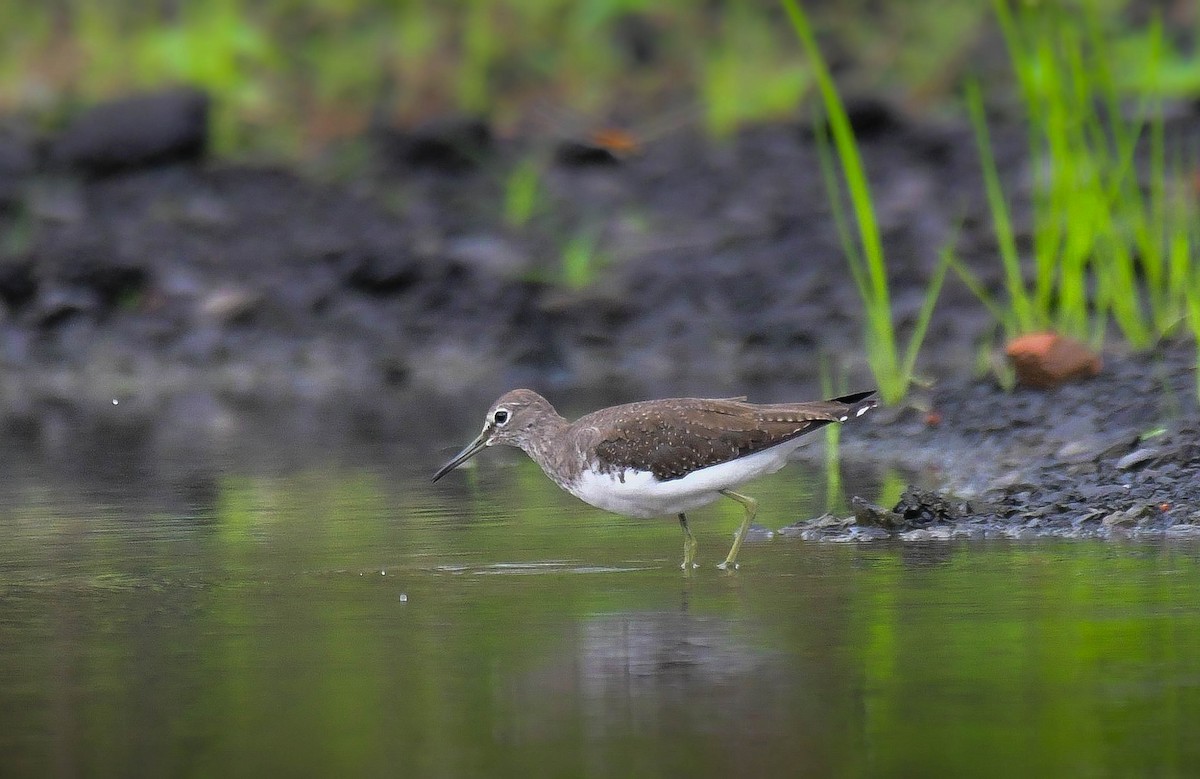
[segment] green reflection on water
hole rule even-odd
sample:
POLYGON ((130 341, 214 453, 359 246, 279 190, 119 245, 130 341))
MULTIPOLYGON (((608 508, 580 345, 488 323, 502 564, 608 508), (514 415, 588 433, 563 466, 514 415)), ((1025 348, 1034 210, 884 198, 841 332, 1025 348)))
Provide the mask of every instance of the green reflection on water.
MULTIPOLYGON (((1200 547, 1067 542, 851 546, 776 539, 746 545, 737 574, 716 572, 738 518, 737 506, 705 508, 694 521, 704 568, 685 580, 677 568, 680 543, 676 523, 627 520, 583 507, 524 464, 482 468, 445 490, 370 470, 313 471, 286 477, 230 477, 220 480, 210 505, 170 511, 142 497, 103 505, 54 491, 29 492, 0 509, 0 774, 495 776, 499 775, 708 776, 738 771, 750 775, 1188 775, 1200 770, 1195 724, 1200 719, 1200 547)), ((822 511, 827 498, 791 469, 753 485, 763 523, 775 528, 822 511)))

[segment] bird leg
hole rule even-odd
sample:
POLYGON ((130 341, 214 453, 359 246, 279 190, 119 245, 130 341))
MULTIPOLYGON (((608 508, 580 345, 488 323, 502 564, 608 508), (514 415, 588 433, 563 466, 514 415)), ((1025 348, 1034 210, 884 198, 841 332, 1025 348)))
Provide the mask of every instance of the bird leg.
POLYGON ((736 558, 745 537, 756 514, 757 508, 757 502, 750 497, 728 490, 720 490, 721 494, 740 503, 745 509, 745 515, 741 525, 737 532, 732 546, 725 561, 717 566, 721 569, 737 568, 736 558))
POLYGON ((687 570, 697 565, 694 562, 695 554, 697 547, 697 543, 690 530, 684 513, 679 513, 678 517, 684 536, 684 558, 681 568, 687 570))

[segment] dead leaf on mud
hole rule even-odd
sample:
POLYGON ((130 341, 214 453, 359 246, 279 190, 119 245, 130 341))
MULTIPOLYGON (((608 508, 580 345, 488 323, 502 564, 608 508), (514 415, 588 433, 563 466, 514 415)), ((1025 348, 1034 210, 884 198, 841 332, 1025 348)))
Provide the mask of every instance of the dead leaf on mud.
POLYGON ((1051 389, 1066 383, 1093 377, 1099 374, 1102 367, 1101 357, 1084 344, 1071 338, 1052 332, 1042 332, 1022 335, 1009 342, 1006 349, 1006 355, 1014 367, 1018 382, 1024 386, 1041 389, 1051 389))

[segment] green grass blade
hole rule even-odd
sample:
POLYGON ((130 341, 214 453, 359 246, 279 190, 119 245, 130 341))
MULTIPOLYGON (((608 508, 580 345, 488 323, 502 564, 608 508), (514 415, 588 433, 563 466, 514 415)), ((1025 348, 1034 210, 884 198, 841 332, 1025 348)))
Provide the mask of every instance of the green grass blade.
POLYGON ((863 260, 850 228, 843 201, 843 194, 838 178, 829 138, 825 128, 821 125, 820 116, 814 119, 814 136, 817 143, 818 159, 840 245, 847 260, 853 279, 861 297, 865 300, 869 292, 867 286, 868 282, 863 267, 863 260))
POLYGON ((858 227, 857 237, 862 262, 858 264, 862 277, 860 291, 866 308, 868 357, 885 401, 893 403, 899 401, 907 388, 908 378, 901 374, 891 314, 890 298, 880 233, 871 198, 869 186, 847 113, 814 37, 808 18, 796 0, 781 0, 796 35, 809 60, 841 166, 842 175, 858 227))
POLYGON ((995 301, 984 285, 973 272, 962 263, 952 251, 948 256, 950 266, 968 289, 988 310, 992 316, 1004 329, 1008 333, 1015 332, 1017 328, 1012 320, 1012 312, 995 301))
POLYGON ((1013 312, 1012 320, 1018 331, 1025 332, 1033 330, 1042 324, 1033 313, 1021 268, 1011 221, 1001 185, 985 117, 981 93, 976 82, 972 81, 967 83, 966 98, 983 169, 984 181, 998 246, 1003 264, 1006 289, 1013 312))
POLYGON ((954 254, 953 247, 957 240, 954 236, 941 251, 939 263, 927 290, 913 331, 909 338, 902 367, 902 374, 907 377, 912 377, 919 350, 925 336, 939 295, 954 254))

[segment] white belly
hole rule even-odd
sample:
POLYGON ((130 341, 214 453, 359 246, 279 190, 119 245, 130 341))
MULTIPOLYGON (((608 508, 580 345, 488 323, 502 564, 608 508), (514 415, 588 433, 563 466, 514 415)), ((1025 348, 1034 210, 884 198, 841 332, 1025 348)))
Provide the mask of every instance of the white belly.
POLYGON ((727 462, 701 469, 678 479, 659 481, 651 472, 626 470, 622 478, 585 469, 575 483, 566 487, 572 494, 593 506, 622 515, 645 518, 673 515, 691 510, 712 502, 721 497, 719 490, 731 489, 760 476, 776 472, 787 463, 789 455, 804 442, 798 438, 772 448, 727 462))

